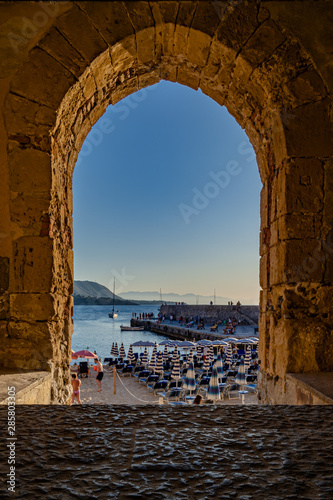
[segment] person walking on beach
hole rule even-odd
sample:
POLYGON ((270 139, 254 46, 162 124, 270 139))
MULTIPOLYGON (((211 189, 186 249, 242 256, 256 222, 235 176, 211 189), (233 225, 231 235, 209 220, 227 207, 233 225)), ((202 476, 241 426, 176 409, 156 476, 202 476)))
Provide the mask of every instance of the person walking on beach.
POLYGON ((81 381, 78 379, 76 374, 72 374, 72 378, 71 383, 73 389, 72 400, 72 404, 73 404, 76 397, 78 404, 82 404, 80 398, 80 391, 81 381))
POLYGON ((97 392, 98 392, 102 391, 101 384, 102 379, 104 374, 103 371, 103 366, 101 362, 98 358, 94 358, 94 361, 97 365, 97 372, 96 381, 99 388, 97 392))

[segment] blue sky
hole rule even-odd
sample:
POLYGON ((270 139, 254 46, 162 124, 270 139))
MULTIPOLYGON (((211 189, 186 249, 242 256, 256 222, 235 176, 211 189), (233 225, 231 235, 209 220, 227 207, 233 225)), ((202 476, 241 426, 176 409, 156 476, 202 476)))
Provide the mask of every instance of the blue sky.
POLYGON ((74 251, 75 279, 96 281, 112 289, 113 275, 117 277, 117 292, 161 290, 165 292, 185 293, 190 292, 200 295, 212 295, 216 288, 216 294, 249 303, 258 303, 259 247, 259 198, 261 183, 254 153, 245 133, 226 109, 202 93, 178 84, 163 81, 158 84, 138 92, 108 108, 102 118, 96 123, 82 147, 74 173, 73 183, 74 201, 74 251))

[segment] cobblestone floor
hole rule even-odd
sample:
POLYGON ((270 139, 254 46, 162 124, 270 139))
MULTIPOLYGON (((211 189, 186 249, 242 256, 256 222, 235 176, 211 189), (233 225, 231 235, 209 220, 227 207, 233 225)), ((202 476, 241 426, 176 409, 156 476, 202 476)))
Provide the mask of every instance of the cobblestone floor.
POLYGON ((111 406, 103 405, 78 407, 30 406, 17 406, 16 411, 16 496, 7 492, 6 477, 9 467, 7 463, 8 451, 6 444, 7 412, 6 406, 0 409, 0 424, 2 429, 1 456, 2 498, 90 499, 94 498, 117 499, 238 499, 242 500, 259 499, 332 499, 333 484, 332 406, 259 406, 197 407, 111 406))

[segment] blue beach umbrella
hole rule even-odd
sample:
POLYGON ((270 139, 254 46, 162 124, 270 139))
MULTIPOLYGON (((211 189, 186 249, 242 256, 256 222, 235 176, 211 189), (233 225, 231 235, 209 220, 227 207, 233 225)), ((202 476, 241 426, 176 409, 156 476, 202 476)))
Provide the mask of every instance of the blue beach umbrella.
POLYGON ((223 363, 221 354, 220 351, 217 357, 216 365, 218 376, 219 382, 221 382, 223 375, 223 363))
POLYGON ((141 362, 146 368, 148 365, 148 351, 146 346, 144 352, 144 353, 141 360, 141 362))
POLYGON ((169 358, 168 347, 166 343, 164 348, 163 355, 163 361, 167 361, 169 358))
POLYGON ((227 348, 226 357, 226 363, 230 366, 232 363, 233 356, 233 352, 231 343, 229 343, 227 348))
POLYGON ((178 381, 181 377, 180 372, 180 365, 178 353, 173 364, 173 370, 172 368, 171 378, 178 381))
POLYGON ((202 347, 200 342, 198 345, 197 343, 197 357, 200 358, 202 357, 202 351, 203 353, 202 347))
POLYGON ((207 392, 207 398, 212 400, 216 400, 220 399, 218 376, 216 365, 214 364, 207 392))
POLYGON ((211 341, 207 339, 204 339, 200 341, 201 346, 206 346, 204 347, 212 345, 212 341, 211 341))
POLYGON ((210 369, 210 365, 211 365, 209 356, 207 355, 205 358, 203 367, 203 371, 208 373, 209 369, 210 369))
POLYGON ((236 375, 235 383, 241 387, 241 388, 245 385, 246 381, 245 378, 245 370, 244 359, 242 358, 239 365, 238 370, 237 377, 236 375))
POLYGON ((158 352, 156 361, 155 366, 154 372, 157 373, 162 374, 163 372, 163 357, 161 352, 158 352))
POLYGON ((128 352, 127 359, 128 359, 130 364, 133 364, 134 363, 136 359, 133 352, 132 344, 131 344, 128 352))
POLYGON ((193 364, 193 362, 189 362, 189 364, 186 375, 185 382, 183 386, 183 388, 189 390, 190 392, 190 396, 192 393, 193 390, 194 392, 196 385, 195 372, 193 364))
POLYGON ((153 369, 154 373, 155 373, 156 357, 156 351, 154 347, 154 349, 150 360, 149 367, 149 368, 153 369))
POLYGON ((119 356, 124 359, 126 358, 126 354, 125 349, 122 341, 121 346, 119 352, 119 356))
POLYGON ((116 341, 114 348, 114 356, 117 357, 119 356, 119 354, 117 342, 116 341))
POLYGON ((135 347, 152 347, 156 344, 150 341, 137 341, 132 344, 134 348, 135 347))
POLYGON ((208 350, 207 356, 208 354, 210 362, 212 365, 214 361, 214 349, 212 345, 211 345, 208 350))
POLYGON ((192 362, 193 364, 193 348, 191 348, 187 359, 187 363, 188 365, 192 362))
POLYGON ((178 348, 176 344, 173 355, 171 362, 174 363, 178 358, 178 363, 179 361, 179 359, 178 348))
POLYGON ((245 395, 248 391, 245 390, 244 387, 246 383, 245 374, 245 367, 243 357, 240 362, 237 375, 235 381, 236 384, 240 386, 239 394, 240 393, 242 397, 242 404, 244 404, 244 399, 245 395))
POLYGON ((246 351, 244 362, 246 372, 249 369, 251 361, 252 353, 251 354, 251 349, 250 345, 248 345, 246 351))
POLYGON ((114 354, 114 343, 113 341, 110 353, 112 357, 114 354))

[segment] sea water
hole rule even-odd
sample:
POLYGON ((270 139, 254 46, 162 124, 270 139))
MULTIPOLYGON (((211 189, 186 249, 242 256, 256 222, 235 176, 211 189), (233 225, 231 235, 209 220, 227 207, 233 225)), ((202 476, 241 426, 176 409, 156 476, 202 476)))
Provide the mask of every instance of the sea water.
MULTIPOLYGON (((113 342, 117 342, 119 350, 122 341, 127 355, 130 344, 140 340, 146 340, 159 343, 168 338, 148 331, 127 331, 121 332, 120 325, 129 326, 132 317, 132 313, 136 312, 138 317, 140 313, 153 313, 156 318, 160 307, 158 305, 121 305, 115 306, 115 311, 119 311, 116 319, 109 318, 108 313, 112 311, 112 306, 102 306, 94 305, 90 306, 82 305, 74 305, 74 332, 72 338, 72 350, 77 351, 87 349, 93 352, 96 350, 99 357, 103 359, 110 356, 110 352, 113 342)), ((133 348, 133 351, 140 353, 140 348, 133 348)), ((160 350, 164 350, 162 346, 160 350)))

